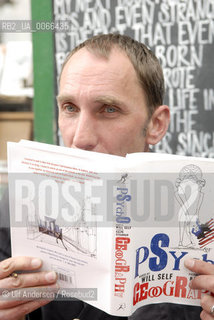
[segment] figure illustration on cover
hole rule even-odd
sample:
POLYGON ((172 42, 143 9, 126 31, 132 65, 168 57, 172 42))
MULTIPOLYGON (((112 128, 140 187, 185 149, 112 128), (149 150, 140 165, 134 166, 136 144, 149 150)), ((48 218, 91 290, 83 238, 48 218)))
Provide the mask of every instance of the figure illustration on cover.
POLYGON ((193 164, 190 164, 183 167, 179 173, 179 176, 176 180, 175 185, 176 187, 175 196, 180 206, 178 214, 179 230, 179 248, 193 248, 197 247, 204 248, 210 243, 214 241, 214 223, 213 218, 202 224, 200 217, 200 212, 201 206, 203 202, 204 196, 203 188, 205 187, 206 182, 203 176, 201 169, 197 166, 193 164))

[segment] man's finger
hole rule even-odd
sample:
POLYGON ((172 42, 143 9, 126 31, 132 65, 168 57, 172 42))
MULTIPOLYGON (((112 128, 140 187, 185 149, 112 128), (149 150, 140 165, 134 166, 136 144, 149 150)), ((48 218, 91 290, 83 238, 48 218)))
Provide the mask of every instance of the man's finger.
POLYGON ((0 279, 0 284, 1 288, 9 288, 7 289, 16 288, 20 288, 35 287, 43 285, 47 285, 51 283, 53 283, 57 280, 57 276, 55 271, 50 271, 48 272, 40 272, 28 273, 18 274, 17 278, 12 277, 8 277, 1 280, 0 279))
POLYGON ((196 276, 189 284, 189 285, 191 289, 206 290, 211 292, 214 293, 214 279, 213 275, 198 275, 200 276, 196 276))
POLYGON ((19 270, 35 270, 41 267, 42 263, 42 260, 38 258, 30 257, 13 257, 0 262, 0 279, 2 279, 8 276, 13 272, 19 270))
POLYGON ((213 320, 214 318, 214 317, 209 314, 211 313, 209 313, 204 310, 203 309, 200 315, 200 319, 203 320, 213 320))
POLYGON ((186 267, 190 270, 198 274, 210 275, 214 275, 214 265, 210 263, 205 262, 200 260, 192 259, 188 259, 184 261, 185 268, 186 267))
POLYGON ((55 296, 59 289, 59 287, 57 284, 53 284, 45 287, 23 288, 14 291, 12 290, 3 290, 1 295, 0 296, 0 310, 8 309, 14 307, 15 307, 21 304, 24 304, 30 301, 37 300, 45 300, 49 299, 51 300, 55 299, 55 296))
MULTIPOLYGON (((203 309, 204 310, 209 314, 211 315, 211 309, 214 305, 214 298, 211 296, 206 294, 206 295, 203 296, 201 300, 201 305, 203 309)), ((214 315, 214 314, 212 315, 213 317, 214 315)))

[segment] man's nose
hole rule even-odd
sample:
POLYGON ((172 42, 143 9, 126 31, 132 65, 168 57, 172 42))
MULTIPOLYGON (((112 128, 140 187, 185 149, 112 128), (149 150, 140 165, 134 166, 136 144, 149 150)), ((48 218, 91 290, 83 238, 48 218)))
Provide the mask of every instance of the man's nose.
POLYGON ((98 136, 96 130, 96 120, 88 115, 84 114, 80 114, 77 120, 73 139, 72 147, 91 151, 95 149, 98 143, 98 136))

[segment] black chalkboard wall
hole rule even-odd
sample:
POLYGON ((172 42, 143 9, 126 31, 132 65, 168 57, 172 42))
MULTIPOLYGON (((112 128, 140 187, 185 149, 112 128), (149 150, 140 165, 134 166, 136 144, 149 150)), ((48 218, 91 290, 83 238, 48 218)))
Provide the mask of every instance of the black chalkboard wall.
POLYGON ((128 35, 137 40, 146 44, 158 56, 164 70, 166 89, 165 104, 169 104, 171 111, 171 123, 165 139, 155 147, 156 152, 161 152, 208 157, 214 157, 214 0, 208 0, 79 0, 53 0, 54 16, 55 21, 69 21, 69 31, 55 33, 55 53, 57 77, 60 71, 62 63, 67 53, 82 41, 96 34, 115 32, 128 35))

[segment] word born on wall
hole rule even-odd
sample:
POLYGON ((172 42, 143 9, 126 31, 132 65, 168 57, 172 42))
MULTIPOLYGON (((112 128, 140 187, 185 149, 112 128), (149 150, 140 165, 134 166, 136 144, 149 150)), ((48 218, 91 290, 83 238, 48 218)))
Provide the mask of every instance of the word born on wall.
POLYGON ((55 32, 55 43, 56 49, 55 54, 57 77, 59 76, 62 64, 68 52, 80 43, 91 36, 104 33, 115 32, 128 35, 137 40, 144 43, 157 55, 164 70, 166 93, 164 102, 170 106, 171 112, 171 123, 165 138, 154 148, 158 152, 163 152, 208 157, 214 157, 214 132, 213 128, 214 116, 214 57, 213 53, 214 45, 214 0, 135 0, 53 0, 55 21, 66 21, 69 27, 65 32, 55 32))

